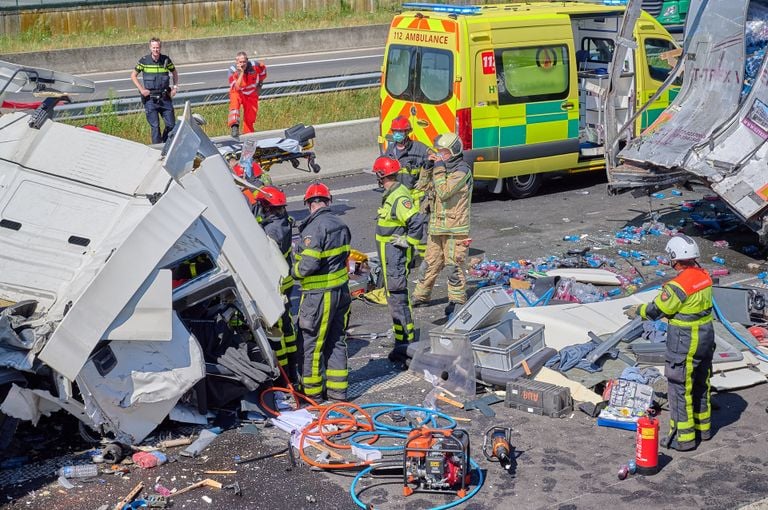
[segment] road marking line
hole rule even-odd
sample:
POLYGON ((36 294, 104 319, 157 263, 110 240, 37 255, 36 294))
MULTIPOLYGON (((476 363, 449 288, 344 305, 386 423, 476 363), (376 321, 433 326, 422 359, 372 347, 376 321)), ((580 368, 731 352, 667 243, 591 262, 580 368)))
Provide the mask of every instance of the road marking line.
MULTIPOLYGON (((366 185, 356 186, 354 187, 344 188, 337 190, 331 190, 332 197, 334 197, 356 193, 363 191, 371 191, 375 188, 375 184, 368 184, 366 185)), ((286 198, 288 203, 299 203, 303 202, 303 195, 297 195, 286 198)))
MULTIPOLYGON (((268 64, 267 69, 281 67, 335 62, 356 60, 376 58, 383 58, 383 53, 379 54, 336 58, 283 63, 279 64, 268 64)), ((228 68, 224 69, 216 69, 197 71, 180 72, 180 76, 188 76, 202 74, 220 73, 222 74, 227 72, 228 68)), ((95 80, 94 83, 97 84, 126 81, 130 81, 129 77, 127 78, 119 78, 103 80, 95 80)))

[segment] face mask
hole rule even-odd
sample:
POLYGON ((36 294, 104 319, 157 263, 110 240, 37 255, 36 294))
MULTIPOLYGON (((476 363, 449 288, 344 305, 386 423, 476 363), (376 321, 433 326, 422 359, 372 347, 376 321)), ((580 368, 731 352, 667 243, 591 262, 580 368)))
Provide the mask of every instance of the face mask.
POLYGON ((406 137, 405 132, 400 131, 396 131, 394 132, 393 133, 393 140, 397 143, 402 143, 405 139, 406 137))

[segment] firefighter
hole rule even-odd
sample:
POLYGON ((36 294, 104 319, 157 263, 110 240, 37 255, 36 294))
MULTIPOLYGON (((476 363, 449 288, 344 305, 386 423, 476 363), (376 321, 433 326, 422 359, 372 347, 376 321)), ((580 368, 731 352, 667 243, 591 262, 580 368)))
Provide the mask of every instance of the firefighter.
POLYGON ((242 133, 254 133, 254 124, 257 119, 259 95, 264 82, 267 76, 266 66, 261 62, 249 60, 245 52, 238 52, 234 66, 230 66, 228 76, 230 87, 229 96, 230 97, 228 123, 233 138, 238 138, 240 133, 240 109, 243 108, 242 133))
MULTIPOLYGON (((276 242, 290 268, 292 265, 291 259, 292 233, 293 219, 287 214, 286 209, 287 200, 284 192, 273 186, 263 186, 254 197, 261 212, 260 224, 269 238, 276 242)), ((274 350, 279 363, 285 369, 291 384, 298 384, 298 355, 296 341, 296 334, 291 313, 291 295, 294 283, 294 278, 290 274, 282 281, 281 290, 285 298, 285 311, 276 326, 282 331, 281 343, 274 350)))
POLYGON ((299 240, 296 252, 293 272, 302 289, 298 323, 302 338, 303 359, 301 369, 301 381, 304 393, 313 398, 320 398, 326 389, 325 397, 334 400, 346 401, 348 382, 346 332, 351 301, 348 284, 347 260, 350 253, 351 234, 346 224, 330 211, 332 196, 327 186, 318 181, 308 186, 303 200, 309 211, 309 216, 299 227, 299 240))
POLYGON ((418 187, 422 171, 431 167, 432 163, 428 158, 429 149, 424 143, 410 139, 412 128, 408 118, 399 115, 391 123, 392 138, 393 142, 387 146, 384 156, 397 160, 400 166, 400 170, 397 176, 397 180, 411 190, 412 197, 417 210, 425 193, 425 189, 418 187))
POLYGON ((696 439, 709 440, 711 436, 710 378, 715 347, 713 316, 712 281, 707 271, 699 266, 696 259, 700 256, 699 248, 692 239, 684 235, 677 235, 669 240, 665 249, 678 275, 663 286, 653 302, 629 307, 624 312, 631 320, 639 315, 644 319, 656 320, 666 317, 668 321, 665 375, 668 381, 668 391, 670 414, 670 427, 666 447, 681 451, 696 449, 696 439))
MULTIPOLYGON (((388 145, 384 155, 398 161, 400 170, 396 179, 408 188, 411 192, 415 208, 421 213, 423 220, 427 222, 429 212, 428 201, 424 199, 425 195, 431 192, 431 170, 434 163, 428 158, 429 148, 424 144, 410 138, 412 127, 407 117, 399 116, 393 119, 390 128, 392 132, 393 142, 388 145)), ((417 253, 423 261, 419 270, 419 276, 423 277, 426 270, 426 265, 423 260, 425 255, 427 240, 427 230, 423 229, 423 237, 417 247, 417 253)))
POLYGON ((415 334, 408 289, 408 271, 413 255, 414 249, 420 242, 423 223, 407 187, 397 180, 401 167, 397 160, 387 157, 378 157, 374 163, 373 171, 385 191, 378 212, 375 236, 389 310, 392 317, 395 342, 395 349, 413 341, 415 334))

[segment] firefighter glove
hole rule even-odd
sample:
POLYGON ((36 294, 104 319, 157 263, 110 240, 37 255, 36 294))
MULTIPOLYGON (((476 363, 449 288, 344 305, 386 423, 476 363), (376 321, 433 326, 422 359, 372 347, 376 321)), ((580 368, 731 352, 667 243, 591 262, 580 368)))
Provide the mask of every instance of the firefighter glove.
POLYGON ((640 312, 640 309, 641 305, 637 304, 639 305, 630 305, 624 308, 623 311, 624 315, 631 320, 632 320, 639 316, 640 312))
POLYGON ((408 248, 409 245, 407 240, 405 236, 401 235, 397 235, 392 237, 391 244, 398 247, 403 248, 408 248))

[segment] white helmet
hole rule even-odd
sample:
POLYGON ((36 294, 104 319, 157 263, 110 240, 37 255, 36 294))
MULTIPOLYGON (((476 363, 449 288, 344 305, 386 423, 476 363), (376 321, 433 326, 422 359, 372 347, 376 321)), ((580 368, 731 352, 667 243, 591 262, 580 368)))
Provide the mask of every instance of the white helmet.
POLYGON ((694 240, 687 236, 682 234, 678 234, 671 238, 668 242, 665 248, 665 252, 669 255, 671 261, 690 260, 700 257, 700 252, 699 248, 694 240))
POLYGON ((440 134, 435 138, 433 142, 435 149, 445 149, 449 150, 452 157, 455 157, 462 154, 462 142, 458 135, 450 132, 448 133, 440 134))

